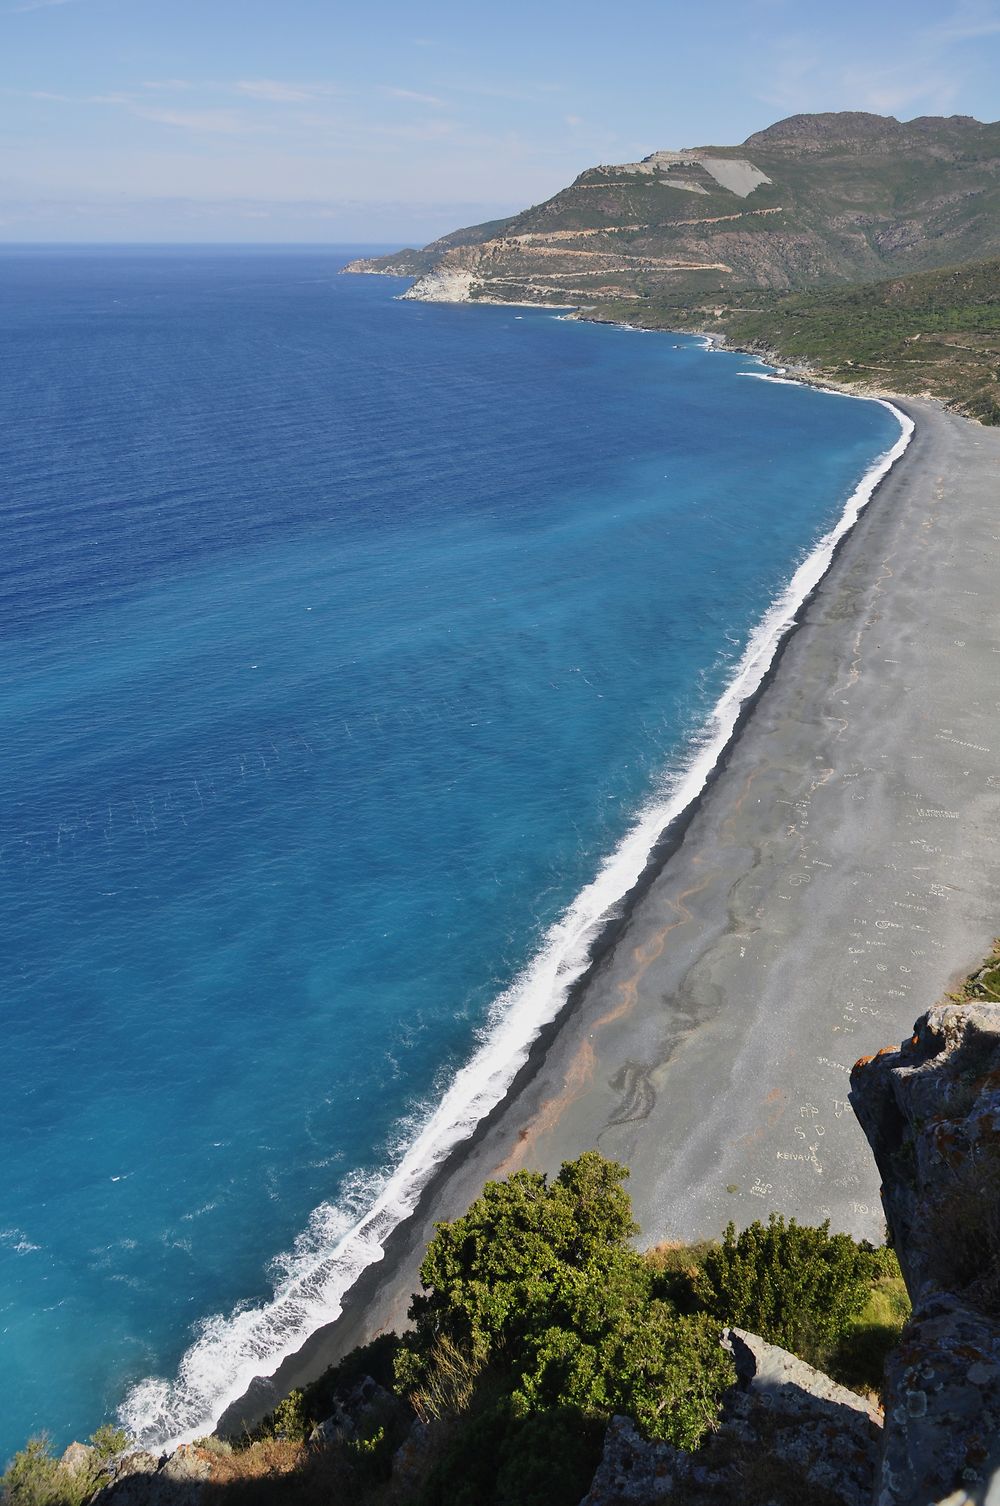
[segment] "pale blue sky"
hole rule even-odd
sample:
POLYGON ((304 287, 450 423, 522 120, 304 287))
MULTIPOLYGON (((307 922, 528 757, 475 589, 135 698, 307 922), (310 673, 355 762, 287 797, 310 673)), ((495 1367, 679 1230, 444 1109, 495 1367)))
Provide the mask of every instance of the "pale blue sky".
POLYGON ((662 147, 734 142, 790 112, 867 108, 905 118, 929 112, 1000 116, 1000 0, 844 0, 824 6, 806 0, 705 0, 697 5, 631 0, 616 5, 585 0, 513 0, 479 7, 471 0, 135 0, 0 0, 0 240, 424 242, 443 231, 539 202, 594 162, 628 160, 662 147))

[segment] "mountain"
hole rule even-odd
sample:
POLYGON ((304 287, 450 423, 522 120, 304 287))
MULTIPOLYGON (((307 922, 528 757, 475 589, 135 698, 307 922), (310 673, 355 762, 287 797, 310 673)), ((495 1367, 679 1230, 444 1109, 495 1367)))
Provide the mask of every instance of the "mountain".
POLYGON ((418 277, 407 297, 451 301, 531 302, 582 305, 667 294, 685 296, 740 289, 796 290, 920 271, 1000 254, 1000 122, 986 125, 966 116, 922 117, 906 122, 865 112, 794 115, 750 136, 739 146, 709 146, 654 152, 638 162, 591 167, 552 198, 506 220, 454 232, 420 251, 353 263, 345 270, 394 272, 418 277))

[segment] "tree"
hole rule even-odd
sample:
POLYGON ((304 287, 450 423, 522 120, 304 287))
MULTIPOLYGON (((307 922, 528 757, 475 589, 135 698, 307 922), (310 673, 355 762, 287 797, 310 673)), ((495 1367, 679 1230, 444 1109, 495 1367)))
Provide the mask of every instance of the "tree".
POLYGON ((731 1361, 718 1344, 718 1329, 703 1317, 679 1317, 668 1303, 654 1298, 655 1272, 628 1242, 635 1231, 629 1198, 621 1185, 628 1172, 591 1151, 563 1167, 551 1185, 544 1175, 520 1171, 502 1183, 490 1183, 462 1219, 439 1225, 420 1272, 425 1291, 414 1298, 410 1311, 415 1330, 405 1337, 397 1361, 397 1379, 427 1411, 441 1396, 454 1396, 467 1409, 485 1370, 508 1398, 512 1419, 569 1412, 587 1418, 607 1418, 615 1411, 629 1412, 649 1435, 692 1448, 717 1416, 719 1396, 732 1377, 731 1361))
POLYGON ((499 1347, 509 1349, 536 1327, 558 1293, 570 1291, 599 1276, 635 1233, 630 1201, 620 1183, 629 1175, 625 1168, 590 1151, 564 1166, 551 1186, 543 1174, 520 1171, 503 1182, 491 1182, 462 1218, 438 1225, 420 1270, 424 1292, 415 1296, 409 1312, 416 1328, 403 1359, 428 1353, 440 1337, 485 1355, 499 1347))

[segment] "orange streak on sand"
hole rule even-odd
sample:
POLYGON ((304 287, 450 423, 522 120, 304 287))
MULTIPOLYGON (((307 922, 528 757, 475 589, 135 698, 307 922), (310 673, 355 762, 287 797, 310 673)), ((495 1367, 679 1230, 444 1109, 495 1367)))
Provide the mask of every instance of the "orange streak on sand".
POLYGON ((750 1131, 736 1140, 736 1146, 748 1148, 760 1142, 764 1137, 767 1131, 776 1127, 784 1116, 786 1108, 784 1091, 775 1087, 764 1096, 763 1103, 772 1106, 763 1123, 759 1123, 750 1131))
MULTIPOLYGON (((647 942, 634 950, 632 954, 635 970, 630 977, 618 984, 619 1003, 595 1022, 594 1029, 599 1029, 619 1018, 633 1007, 637 999, 639 986, 649 968, 663 953, 668 935, 680 926, 693 919, 693 914, 685 903, 687 899, 705 889, 711 881, 710 876, 684 891, 670 903, 679 918, 664 927, 647 942)), ((696 855, 692 861, 696 864, 700 859, 696 855)))
MULTIPOLYGON (((552 1131, 570 1104, 576 1100, 591 1083, 597 1066, 597 1055, 590 1040, 585 1040, 578 1048, 567 1069, 562 1090, 544 1103, 528 1124, 519 1130, 515 1146, 494 1168, 493 1175, 503 1176, 522 1166, 528 1151, 542 1135, 552 1131)), ((635 971, 617 986, 618 1002, 594 1022, 592 1033, 602 1029, 628 1012, 636 1002, 640 983, 648 969, 663 953, 668 934, 694 918, 685 901, 708 886, 711 878, 705 878, 702 882, 689 888, 670 903, 678 918, 665 926, 644 944, 635 948, 632 954, 635 971)))
POLYGON ((536 1114, 529 1125, 519 1129, 516 1146, 494 1167, 493 1176, 505 1176, 522 1167, 529 1147, 540 1135, 553 1128, 568 1105, 581 1093, 591 1080, 596 1066, 596 1055, 590 1041, 585 1041, 574 1056, 566 1075, 562 1092, 547 1101, 536 1114))

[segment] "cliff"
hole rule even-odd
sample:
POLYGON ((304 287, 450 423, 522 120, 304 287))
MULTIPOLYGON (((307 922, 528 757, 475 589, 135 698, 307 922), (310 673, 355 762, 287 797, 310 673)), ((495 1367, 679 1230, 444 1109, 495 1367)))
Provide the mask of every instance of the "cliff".
POLYGON ((1000 1005, 987 1001, 942 1004, 918 1020, 911 1040, 858 1063, 852 1075, 851 1102, 870 1143, 883 1179, 883 1201, 889 1227, 913 1304, 913 1315, 887 1364, 885 1389, 886 1435, 880 1474, 879 1506, 923 1506, 927 1502, 970 1503, 996 1499, 1000 1486, 1000 1005))

